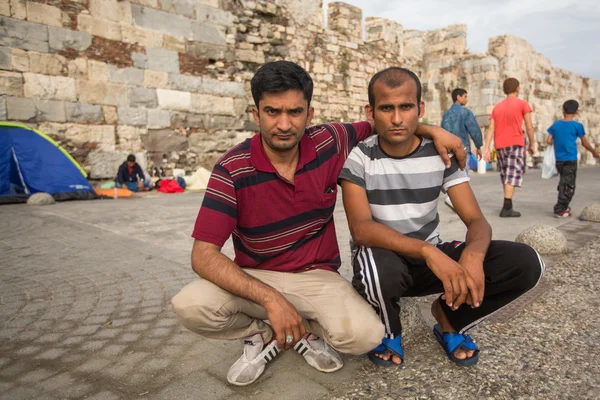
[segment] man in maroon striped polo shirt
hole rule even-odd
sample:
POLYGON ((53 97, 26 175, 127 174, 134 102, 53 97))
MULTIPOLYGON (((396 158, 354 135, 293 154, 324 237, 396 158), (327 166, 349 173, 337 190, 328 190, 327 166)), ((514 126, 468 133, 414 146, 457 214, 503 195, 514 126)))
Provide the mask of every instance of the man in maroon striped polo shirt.
MULTIPOLYGON (((314 111, 310 104, 313 86, 312 80, 305 70, 292 62, 278 61, 263 65, 252 79, 251 86, 256 108, 252 111, 261 133, 229 150, 215 165, 193 232, 192 268, 201 278, 187 285, 172 301, 174 310, 185 327, 205 337, 230 340, 243 339, 245 351, 228 372, 228 382, 237 385, 249 385, 261 375, 267 362, 274 358, 280 350, 295 348, 311 366, 322 372, 334 372, 344 365, 338 353, 363 354, 377 346, 384 335, 384 327, 372 308, 337 271, 341 263, 334 225, 333 214, 337 193, 337 178, 351 149, 373 133, 369 122, 346 124, 333 123, 309 127, 314 111), (235 250, 235 261, 221 254, 221 248, 231 235, 235 250)), ((465 153, 460 139, 433 127, 420 127, 420 133, 433 136, 448 165, 447 147, 464 159, 465 153)))

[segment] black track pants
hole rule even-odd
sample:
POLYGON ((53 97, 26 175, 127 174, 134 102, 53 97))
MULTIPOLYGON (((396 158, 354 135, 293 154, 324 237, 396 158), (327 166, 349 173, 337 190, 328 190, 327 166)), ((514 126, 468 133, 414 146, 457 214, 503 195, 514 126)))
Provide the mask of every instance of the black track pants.
MULTIPOLYGON (((360 247, 353 260, 353 286, 374 308, 380 317, 386 328, 386 336, 390 338, 400 335, 402 331, 399 301, 400 297, 417 297, 444 292, 442 282, 436 277, 423 260, 417 260, 401 256, 394 252, 380 248, 360 247)), ((485 285, 484 300, 477 309, 465 304, 454 311, 441 300, 442 308, 455 330, 462 333, 476 325, 497 310, 513 301, 536 285, 545 271, 545 266, 539 254, 528 245, 506 241, 492 241, 484 260, 485 285)), ((452 259, 458 262, 466 243, 454 241, 440 244, 437 247, 452 259)))

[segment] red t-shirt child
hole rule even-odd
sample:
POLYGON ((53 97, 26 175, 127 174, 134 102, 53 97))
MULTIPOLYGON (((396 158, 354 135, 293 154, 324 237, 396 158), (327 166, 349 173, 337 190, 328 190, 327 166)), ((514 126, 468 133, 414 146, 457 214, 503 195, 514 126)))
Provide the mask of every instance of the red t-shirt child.
POLYGON ((508 97, 495 106, 489 119, 494 120, 494 143, 496 149, 504 148, 512 146, 525 146, 525 140, 522 126, 525 114, 532 112, 530 105, 527 102, 516 97, 508 97))

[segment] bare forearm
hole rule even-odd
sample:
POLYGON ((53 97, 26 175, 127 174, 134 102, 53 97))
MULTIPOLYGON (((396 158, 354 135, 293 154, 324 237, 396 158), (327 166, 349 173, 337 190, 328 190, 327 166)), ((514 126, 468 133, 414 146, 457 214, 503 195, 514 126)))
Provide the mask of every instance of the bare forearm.
POLYGON ((592 146, 591 145, 587 140, 582 140, 582 146, 593 154, 596 154, 596 149, 592 146))
POLYGON ((423 259, 423 253, 426 248, 433 246, 424 241, 407 237, 383 224, 373 221, 366 221, 351 229, 352 236, 355 243, 362 246, 383 248, 412 258, 423 259))
POLYGON ((440 127, 432 125, 427 124, 419 123, 415 132, 416 135, 419 136, 427 138, 433 140, 436 135, 436 130, 441 128, 440 127))
POLYGON ((264 306, 273 300, 279 293, 271 287, 247 274, 236 264, 220 252, 211 252, 205 251, 192 254, 192 268, 199 276, 215 284, 228 292, 252 301, 260 305, 264 306))
POLYGON ((488 222, 484 219, 479 219, 471 222, 467 228, 466 241, 466 246, 463 254, 467 253, 470 256, 475 256, 483 260, 490 244, 492 236, 492 231, 488 222))
POLYGON ((488 129, 487 135, 486 135, 484 147, 484 151, 489 151, 490 149, 491 143, 494 133, 493 129, 488 129))

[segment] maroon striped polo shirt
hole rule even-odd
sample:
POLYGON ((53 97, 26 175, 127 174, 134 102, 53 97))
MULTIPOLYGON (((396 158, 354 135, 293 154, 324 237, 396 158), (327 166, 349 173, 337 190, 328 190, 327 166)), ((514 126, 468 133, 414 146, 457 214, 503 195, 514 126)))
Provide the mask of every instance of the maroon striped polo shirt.
POLYGON ((308 128, 300 141, 300 154, 293 185, 280 177, 263 150, 260 133, 230 149, 215 165, 197 218, 192 237, 221 247, 232 234, 235 251, 235 263, 241 267, 290 272, 297 272, 317 268, 336 271, 341 263, 333 217, 337 193, 337 179, 347 157, 353 147, 371 134, 371 126, 367 121, 350 124, 329 123, 308 128))

